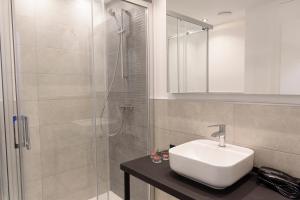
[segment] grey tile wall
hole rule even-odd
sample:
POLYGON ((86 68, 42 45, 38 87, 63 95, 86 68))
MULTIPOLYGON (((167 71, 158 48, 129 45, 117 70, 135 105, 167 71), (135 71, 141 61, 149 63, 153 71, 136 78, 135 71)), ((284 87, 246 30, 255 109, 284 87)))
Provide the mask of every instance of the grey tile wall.
MULTIPOLYGON (((143 8, 124 3, 114 6, 119 17, 120 8, 128 9, 131 15, 130 33, 127 39, 127 54, 129 78, 125 81, 121 75, 121 67, 119 62, 115 79, 110 96, 108 106, 108 118, 111 122, 108 128, 111 133, 115 131, 122 125, 122 114, 124 123, 123 131, 117 135, 109 138, 109 152, 110 174, 110 184, 111 190, 119 196, 123 197, 123 174, 120 170, 121 163, 147 154, 148 140, 149 133, 148 124, 148 98, 147 79, 146 38, 145 40, 146 33, 145 12, 143 8), (125 105, 129 105, 135 108, 131 111, 123 111, 118 108, 125 105)), ((112 18, 108 23, 108 37, 107 50, 108 54, 107 61, 107 69, 108 85, 113 80, 114 68, 116 63, 118 42, 120 38, 117 32, 118 27, 112 18)), ((147 199, 147 185, 139 180, 132 179, 132 199, 137 200, 147 199)))
MULTIPOLYGON (((255 151, 255 167, 267 166, 282 170, 296 177, 300 177, 300 131, 300 107, 294 106, 271 105, 249 104, 239 104, 190 100, 154 100, 155 115, 155 144, 157 148, 164 149, 168 148, 169 143, 177 145, 196 139, 203 138, 215 139, 209 136, 214 130, 207 127, 209 125, 223 123, 227 124, 227 142, 251 148, 255 151)), ((156 191, 156 200, 174 199, 173 198, 159 191, 156 191)))

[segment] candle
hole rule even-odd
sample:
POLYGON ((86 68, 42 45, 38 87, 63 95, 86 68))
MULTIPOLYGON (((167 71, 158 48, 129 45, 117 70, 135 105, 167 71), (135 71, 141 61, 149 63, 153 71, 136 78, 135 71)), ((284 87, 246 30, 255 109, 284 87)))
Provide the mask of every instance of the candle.
POLYGON ((157 154, 153 156, 152 161, 154 163, 161 163, 162 161, 161 156, 157 154))

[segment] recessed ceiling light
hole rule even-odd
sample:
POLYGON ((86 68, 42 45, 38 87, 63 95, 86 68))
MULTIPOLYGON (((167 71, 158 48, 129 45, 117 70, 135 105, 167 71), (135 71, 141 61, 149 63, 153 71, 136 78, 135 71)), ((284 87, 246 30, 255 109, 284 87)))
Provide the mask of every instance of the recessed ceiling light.
POLYGON ((230 11, 222 11, 217 13, 219 14, 217 15, 231 15, 233 13, 230 11))
POLYGON ((201 20, 204 22, 207 22, 209 20, 205 18, 201 20))

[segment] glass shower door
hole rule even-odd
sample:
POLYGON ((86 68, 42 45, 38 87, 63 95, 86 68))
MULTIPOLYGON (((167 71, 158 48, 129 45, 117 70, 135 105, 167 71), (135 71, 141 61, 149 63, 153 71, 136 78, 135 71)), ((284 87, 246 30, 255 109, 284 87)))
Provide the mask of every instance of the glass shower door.
POLYGON ((97 177, 96 146, 94 122, 95 110, 94 105, 92 73, 90 40, 92 19, 91 0, 70 0, 66 1, 56 0, 13 0, 13 19, 14 35, 16 103, 14 120, 16 133, 16 146, 15 151, 19 153, 18 166, 21 196, 18 200, 88 200, 97 197, 97 177))
MULTIPOLYGON (((85 0, 13 0, 12 11, 13 40, 14 64, 10 73, 14 80, 9 81, 14 90, 12 94, 13 103, 11 115, 7 118, 14 126, 9 134, 12 150, 15 154, 13 167, 8 168, 10 172, 15 174, 19 189, 11 200, 105 200, 123 196, 123 175, 119 168, 120 163, 135 158, 146 155, 149 149, 149 137, 148 65, 149 61, 147 38, 147 11, 146 7, 123 1, 97 1, 85 0), (117 64, 113 64, 116 59, 116 50, 120 43, 120 58, 117 64), (117 18, 120 22, 116 22, 114 17, 108 14, 110 8, 115 10, 117 18), (94 18, 98 13, 99 19, 94 18)), ((149 193, 148 186, 137 180, 132 179, 136 189, 133 193, 133 200, 148 199, 149 193)))

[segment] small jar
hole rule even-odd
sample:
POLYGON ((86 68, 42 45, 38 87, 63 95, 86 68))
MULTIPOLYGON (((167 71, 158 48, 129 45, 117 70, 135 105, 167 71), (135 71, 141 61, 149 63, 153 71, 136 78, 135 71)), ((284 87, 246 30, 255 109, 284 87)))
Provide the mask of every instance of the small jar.
POLYGON ((162 159, 165 161, 169 160, 169 152, 168 151, 164 151, 163 153, 162 151, 162 159))
POLYGON ((158 153, 154 150, 153 149, 150 153, 150 158, 153 159, 153 157, 158 153))
POLYGON ((162 159, 160 155, 156 154, 155 154, 152 159, 152 162, 157 164, 162 162, 162 159))

